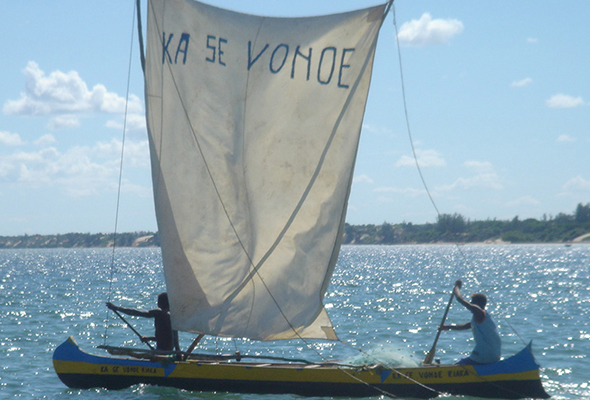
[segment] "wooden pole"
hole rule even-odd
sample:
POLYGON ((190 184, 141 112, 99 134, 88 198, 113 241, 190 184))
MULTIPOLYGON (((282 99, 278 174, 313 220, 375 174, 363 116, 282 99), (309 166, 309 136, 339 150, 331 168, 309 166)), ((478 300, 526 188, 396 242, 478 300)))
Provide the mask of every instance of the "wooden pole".
POLYGON ((187 356, 191 354, 194 349, 201 340, 205 335, 203 334, 199 334, 195 340, 192 343, 187 350, 186 353, 187 356))
POLYGON ((142 22, 141 17, 141 13, 140 0, 136 0, 136 5, 138 25, 138 30, 139 48, 142 70, 145 76, 145 56, 143 36, 142 22))
POLYGON ((436 336, 434 342, 423 363, 424 364, 432 364, 434 357, 438 340, 440 336, 441 331, 441 327, 443 326, 454 297, 454 287, 450 298, 443 316, 441 323, 438 328, 436 336))
MULTIPOLYGON (((114 313, 126 323, 127 325, 140 339, 141 340, 143 336, 121 315, 117 310, 113 309, 114 313)), ((153 346, 148 342, 143 342, 145 343, 151 348, 149 349, 155 350, 153 346)))

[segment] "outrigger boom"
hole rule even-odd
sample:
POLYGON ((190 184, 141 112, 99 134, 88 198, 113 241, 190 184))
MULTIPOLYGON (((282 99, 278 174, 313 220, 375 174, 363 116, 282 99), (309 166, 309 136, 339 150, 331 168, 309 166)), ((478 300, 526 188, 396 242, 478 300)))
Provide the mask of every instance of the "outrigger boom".
MULTIPOLYGON (((167 351, 156 350, 156 351, 132 348, 102 345, 97 348, 106 350, 110 355, 128 356, 140 359, 157 360, 163 357, 171 358, 178 361, 195 360, 224 361, 229 361, 234 360, 239 362, 243 359, 251 359, 281 361, 292 362, 306 364, 315 364, 313 362, 303 359, 279 357, 273 356, 243 355, 238 351, 233 354, 217 354, 213 355, 207 354, 194 354, 189 351, 185 352, 167 351)), ((323 364, 328 364, 344 366, 350 366, 345 364, 333 363, 328 362, 323 364)))

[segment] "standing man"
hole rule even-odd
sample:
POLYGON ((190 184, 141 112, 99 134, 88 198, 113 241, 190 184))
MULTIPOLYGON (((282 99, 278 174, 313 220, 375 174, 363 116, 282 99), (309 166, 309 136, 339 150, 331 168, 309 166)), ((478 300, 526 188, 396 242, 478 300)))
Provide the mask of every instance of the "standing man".
POLYGON ((155 332, 155 336, 151 337, 141 336, 141 342, 156 341, 156 350, 172 351, 173 350, 180 351, 178 336, 178 332, 172 329, 169 307, 169 303, 167 293, 160 293, 157 300, 158 308, 147 311, 139 310, 131 308, 119 307, 107 301, 106 305, 109 309, 122 312, 128 315, 149 318, 154 318, 155 332))
POLYGON ((501 340, 496 325, 491 316, 485 309, 487 302, 486 296, 480 293, 473 294, 471 297, 471 302, 467 302, 462 296, 460 290, 462 284, 462 280, 457 280, 454 290, 454 294, 458 301, 472 313, 472 321, 467 323, 458 325, 442 325, 440 330, 461 330, 472 329, 475 342, 475 347, 469 356, 458 361, 457 364, 461 365, 470 364, 486 364, 495 362, 500 360, 501 352, 501 340))

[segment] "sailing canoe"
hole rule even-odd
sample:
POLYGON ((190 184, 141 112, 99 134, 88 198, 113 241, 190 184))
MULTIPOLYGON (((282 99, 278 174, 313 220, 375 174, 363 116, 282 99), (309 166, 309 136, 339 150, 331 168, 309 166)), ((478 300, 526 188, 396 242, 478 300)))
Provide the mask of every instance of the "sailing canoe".
POLYGON ((388 368, 380 365, 355 367, 328 363, 254 363, 221 358, 176 360, 174 354, 159 354, 138 350, 145 358, 125 356, 102 356, 85 353, 71 337, 55 349, 53 357, 54 368, 62 382, 72 388, 95 388, 120 389, 139 384, 144 384, 173 387, 189 390, 268 394, 293 394, 305 396, 330 396, 363 397, 385 394, 404 397, 431 398, 443 393, 495 398, 549 398, 542 386, 539 375, 539 366, 534 359, 530 344, 514 356, 493 364, 472 366, 434 364, 417 367, 388 368))
MULTIPOLYGON (((149 0, 148 9, 147 49, 145 63, 147 119, 155 205, 172 325, 178 331, 255 340, 306 339, 338 340, 323 302, 339 254, 378 35, 391 3, 334 15, 297 18, 262 17, 224 10, 192 0, 149 0)), ((75 388, 101 387, 117 389, 139 384, 170 386, 189 390, 358 397, 386 394, 398 396, 427 398, 446 393, 503 398, 548 397, 541 385, 538 368, 529 346, 516 355, 498 363, 480 366, 430 365, 413 368, 338 365, 331 363, 253 363, 221 358, 193 358, 177 362, 174 354, 142 353, 141 357, 93 355, 83 352, 71 337, 54 351, 53 363, 58 376, 66 385, 75 388)))

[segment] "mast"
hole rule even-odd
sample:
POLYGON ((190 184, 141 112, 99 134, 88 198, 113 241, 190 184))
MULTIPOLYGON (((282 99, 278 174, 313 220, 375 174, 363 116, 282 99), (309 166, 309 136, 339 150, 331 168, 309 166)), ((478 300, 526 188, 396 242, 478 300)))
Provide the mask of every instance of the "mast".
POLYGON ((138 30, 139 48, 140 57, 142 69, 145 77, 145 58, 144 47, 143 34, 141 14, 141 8, 140 4, 141 0, 136 0, 136 8, 138 25, 137 26, 138 30))

